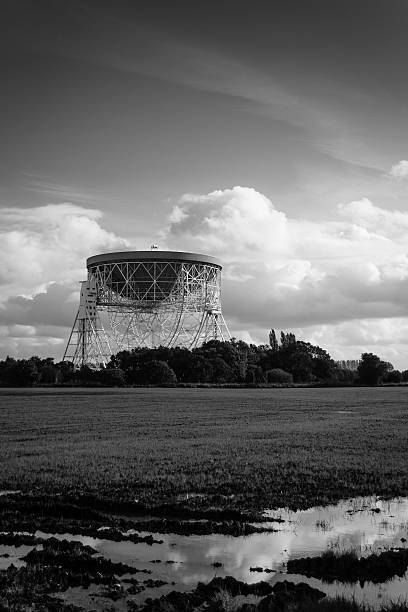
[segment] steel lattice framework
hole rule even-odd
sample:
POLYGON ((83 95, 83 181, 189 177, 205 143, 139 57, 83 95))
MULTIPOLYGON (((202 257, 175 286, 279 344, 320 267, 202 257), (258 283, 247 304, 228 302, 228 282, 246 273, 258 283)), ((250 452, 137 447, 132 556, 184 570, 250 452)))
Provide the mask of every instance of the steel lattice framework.
POLYGON ((80 306, 63 359, 72 361, 77 365, 105 364, 113 353, 142 346, 154 347, 161 346, 183 346, 191 349, 211 339, 229 339, 230 335, 222 314, 221 305, 221 265, 215 258, 198 254, 162 251, 132 251, 99 255, 87 259, 88 279, 82 283, 80 306))

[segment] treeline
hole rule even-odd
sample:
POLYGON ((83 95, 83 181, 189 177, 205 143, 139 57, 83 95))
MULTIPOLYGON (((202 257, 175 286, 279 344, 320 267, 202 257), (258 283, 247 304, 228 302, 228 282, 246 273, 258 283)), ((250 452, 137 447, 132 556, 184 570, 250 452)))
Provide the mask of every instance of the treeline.
POLYGON ((271 329, 269 345, 253 345, 234 339, 227 341, 212 340, 193 350, 178 347, 141 348, 120 352, 112 357, 106 367, 94 368, 84 365, 79 369, 69 362, 54 363, 53 359, 34 357, 17 360, 9 357, 0 363, 0 386, 79 385, 122 386, 128 385, 223 384, 244 384, 253 385, 276 384, 289 385, 294 383, 340 385, 393 383, 408 382, 408 371, 400 372, 372 353, 363 353, 356 368, 343 367, 346 362, 335 362, 324 349, 296 339, 292 333, 282 333, 278 342, 275 332, 271 329))

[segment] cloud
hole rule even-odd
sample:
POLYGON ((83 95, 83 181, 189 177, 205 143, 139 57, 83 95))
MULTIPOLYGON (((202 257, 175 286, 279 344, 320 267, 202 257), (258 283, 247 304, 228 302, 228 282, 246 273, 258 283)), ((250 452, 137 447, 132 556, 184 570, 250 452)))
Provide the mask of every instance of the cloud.
POLYGON ((170 217, 169 224, 163 236, 169 248, 178 248, 181 242, 185 249, 210 253, 220 257, 224 263, 223 278, 223 306, 233 332, 239 334, 244 333, 258 339, 260 329, 264 329, 264 342, 267 329, 273 327, 284 329, 313 329, 324 325, 322 329, 331 330, 346 322, 367 329, 367 336, 358 346, 359 352, 363 345, 375 345, 374 328, 366 323, 371 320, 389 320, 406 316, 406 298, 408 282, 408 261, 405 238, 408 226, 408 213, 383 209, 365 198, 338 206, 335 221, 311 221, 290 218, 262 194, 251 188, 235 187, 206 194, 186 194, 181 198, 170 217))
POLYGON ((62 353, 62 346, 67 336, 68 328, 72 325, 79 298, 79 281, 86 278, 86 258, 92 254, 126 248, 127 241, 104 229, 101 225, 102 213, 98 210, 67 204, 53 204, 25 209, 16 207, 0 208, 0 310, 0 357, 8 353, 26 356, 32 354, 49 355, 62 353))
POLYGON ((44 290, 48 284, 55 282, 69 282, 74 283, 82 279, 86 273, 85 262, 90 253, 113 250, 126 247, 127 241, 100 227, 100 221, 103 215, 99 210, 85 208, 67 203, 65 204, 52 204, 30 208, 0 208, 0 259, 2 263, 0 270, 0 286, 2 301, 11 296, 21 295, 32 296, 44 290))
POLYGON ((401 160, 396 164, 392 166, 389 172, 389 177, 399 180, 408 178, 408 160, 401 160))
POLYGON ((22 188, 27 191, 36 193, 45 196, 49 196, 52 201, 62 200, 64 202, 69 201, 70 203, 75 202, 82 204, 86 203, 92 205, 97 198, 95 194, 89 190, 81 189, 76 186, 58 183, 49 179, 49 178, 27 173, 21 173, 23 178, 22 188))
POLYGON ((53 282, 47 287, 46 291, 37 294, 30 298, 22 296, 11 296, 4 302, 0 306, 0 324, 12 327, 16 325, 27 327, 34 326, 38 329, 40 327, 48 327, 63 328, 72 325, 78 304, 78 284, 69 282, 53 282))
POLYGON ((0 357, 4 358, 8 355, 18 358, 28 358, 34 355, 42 357, 55 357, 58 362, 62 358, 66 342, 66 333, 63 337, 54 337, 50 334, 46 337, 39 335, 37 328, 33 329, 31 335, 27 329, 27 333, 23 334, 20 330, 0 325, 0 346, 1 350, 0 357))
POLYGON ((298 336, 318 345, 323 344, 336 359, 358 358, 363 352, 372 352, 380 355, 385 360, 390 362, 396 367, 403 369, 408 369, 408 319, 403 317, 389 318, 347 321, 333 325, 312 326, 307 328, 294 330, 298 336))
MULTIPOLYGON (((406 298, 408 285, 408 259, 406 245, 408 213, 398 210, 386 210, 366 198, 338 205, 333 221, 314 221, 290 217, 273 204, 266 196, 251 188, 239 186, 203 194, 185 194, 174 207, 162 235, 163 248, 201 252, 219 256, 223 264, 223 310, 233 335, 260 343, 266 342, 269 328, 292 330, 301 338, 314 342, 328 349, 335 358, 356 358, 365 350, 376 352, 399 367, 408 368, 408 330, 406 298)), ((67 204, 25 208, 0 208, 0 255, 3 264, 0 271, 0 339, 1 355, 55 355, 61 359, 66 339, 78 304, 78 282, 86 276, 85 261, 93 253, 127 248, 127 241, 104 229, 100 211, 67 204)))

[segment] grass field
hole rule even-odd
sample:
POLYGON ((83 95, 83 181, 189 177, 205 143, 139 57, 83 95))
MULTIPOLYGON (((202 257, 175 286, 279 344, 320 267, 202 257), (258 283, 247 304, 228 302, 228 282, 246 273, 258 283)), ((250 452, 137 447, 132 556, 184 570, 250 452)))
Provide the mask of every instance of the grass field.
POLYGON ((391 388, 270 389, 58 389, 0 390, 0 489, 34 490, 40 493, 91 493, 97 497, 115 500, 138 500, 149 505, 181 502, 190 506, 256 509, 286 506, 305 507, 363 494, 408 495, 408 389, 391 388))

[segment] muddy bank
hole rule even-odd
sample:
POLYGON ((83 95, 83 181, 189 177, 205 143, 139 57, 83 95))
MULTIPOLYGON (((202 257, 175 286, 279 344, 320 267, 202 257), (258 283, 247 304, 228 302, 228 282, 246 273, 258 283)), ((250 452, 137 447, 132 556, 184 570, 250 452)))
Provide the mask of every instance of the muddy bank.
POLYGON ((196 589, 189 593, 181 593, 174 591, 160 598, 147 600, 141 607, 131 607, 130 609, 137 610, 141 612, 163 612, 173 610, 180 612, 191 612, 198 609, 204 609, 209 612, 220 612, 227 609, 233 609, 239 612, 252 612, 257 610, 261 612, 290 610, 297 603, 303 601, 315 602, 324 597, 324 593, 305 584, 293 584, 289 582, 282 582, 272 586, 265 581, 250 585, 238 581, 231 577, 225 578, 215 578, 207 585, 199 583, 196 589), (253 596, 259 599, 256 603, 244 601, 249 596, 253 596), (232 607, 232 601, 237 598, 243 599, 242 606, 237 603, 232 607))
MULTIPOLYGON (((175 518, 175 506, 168 517, 162 516, 165 506, 160 507, 156 516, 157 509, 128 504, 96 504, 98 509, 83 505, 88 498, 81 498, 75 504, 71 497, 60 496, 22 495, 5 495, 0 498, 0 526, 2 531, 25 531, 29 532, 40 531, 56 533, 78 533, 92 537, 100 537, 102 529, 104 538, 119 541, 145 542, 149 544, 162 542, 151 535, 139 537, 137 533, 123 533, 131 530, 155 533, 172 533, 180 535, 198 535, 221 534, 238 536, 276 531, 271 527, 259 526, 248 523, 248 518, 266 521, 261 515, 250 515, 215 510, 210 512, 196 512, 180 509, 181 518, 175 518), (138 510, 129 516, 122 513, 126 510, 137 506, 138 510), (236 518, 226 518, 232 515, 236 518), (245 516, 246 520, 241 519, 245 516)), ((275 519, 268 519, 269 523, 275 519)), ((276 522, 281 521, 277 517, 276 522)))
MULTIPOLYGON (((151 546, 153 544, 160 544, 164 541, 155 539, 151 535, 145 536, 141 536, 137 534, 124 534, 117 530, 108 528, 102 530, 92 529, 84 529, 82 535, 92 537, 100 537, 103 535, 104 539, 111 540, 116 542, 127 541, 132 542, 136 544, 140 543, 144 543, 151 546)), ((44 543, 48 538, 46 539, 29 534, 14 532, 10 532, 6 533, 0 533, 0 544, 4 545, 17 547, 24 546, 33 546, 44 543)), ((65 533, 68 531, 53 531, 54 534, 65 533)), ((32 531, 41 531, 36 529, 35 529, 32 531)))
POLYGON ((32 549, 23 559, 27 565, 19 568, 12 565, 5 570, 0 572, 0 610, 54 610, 73 611, 81 608, 64 604, 50 594, 61 593, 71 587, 89 587, 91 583, 107 585, 116 585, 118 575, 138 573, 135 568, 122 563, 114 563, 97 555, 95 550, 78 542, 60 541, 53 538, 42 542, 42 550, 32 549))

